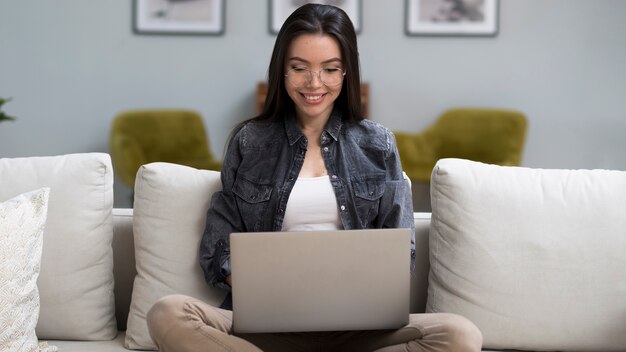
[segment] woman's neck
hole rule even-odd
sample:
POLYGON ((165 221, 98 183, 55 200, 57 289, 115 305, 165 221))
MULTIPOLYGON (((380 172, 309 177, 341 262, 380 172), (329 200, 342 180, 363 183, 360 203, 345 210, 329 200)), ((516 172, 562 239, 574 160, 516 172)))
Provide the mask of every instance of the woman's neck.
POLYGON ((309 117, 304 117, 298 116, 297 118, 299 127, 302 132, 306 137, 309 142, 309 144, 314 143, 314 145, 319 145, 320 141, 321 135, 331 115, 323 117, 319 116, 313 118, 309 117))
POLYGON ((300 116, 297 117, 299 127, 303 134, 307 140, 307 148, 302 167, 299 174, 299 177, 307 178, 323 176, 328 174, 322 154, 321 147, 321 136, 323 131, 330 116, 330 114, 327 116, 321 116, 319 115, 314 117, 300 116))

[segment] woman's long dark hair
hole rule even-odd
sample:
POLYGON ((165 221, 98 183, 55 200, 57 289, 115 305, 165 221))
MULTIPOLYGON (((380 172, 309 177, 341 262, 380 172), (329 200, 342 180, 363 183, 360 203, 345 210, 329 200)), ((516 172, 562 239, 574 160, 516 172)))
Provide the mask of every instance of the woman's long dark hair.
POLYGON ((331 36, 338 42, 341 52, 346 75, 340 94, 335 102, 335 108, 339 108, 345 120, 363 120, 360 95, 360 69, 356 35, 353 24, 346 13, 342 10, 334 6, 317 4, 307 4, 298 8, 288 17, 278 33, 271 59, 268 72, 268 92, 262 113, 251 121, 283 119, 286 113, 295 110, 294 105, 285 88, 284 70, 287 51, 289 46, 296 37, 305 34, 319 34, 331 36))

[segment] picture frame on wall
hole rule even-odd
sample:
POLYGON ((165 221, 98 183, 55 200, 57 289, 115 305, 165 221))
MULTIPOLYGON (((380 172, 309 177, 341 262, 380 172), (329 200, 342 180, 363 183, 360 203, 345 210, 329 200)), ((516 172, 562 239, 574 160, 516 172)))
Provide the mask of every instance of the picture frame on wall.
POLYGON ((410 36, 496 36, 498 32, 498 22, 499 0, 405 0, 405 33, 410 36))
POLYGON ((358 35, 361 31, 361 0, 278 0, 269 0, 269 12, 270 16, 269 25, 269 30, 273 35, 278 33, 282 25, 289 15, 299 7, 308 3, 317 3, 336 6, 344 10, 352 22, 358 35))
POLYGON ((223 35, 225 27, 225 0, 134 0, 133 11, 133 29, 135 33, 140 34, 206 35, 223 35))

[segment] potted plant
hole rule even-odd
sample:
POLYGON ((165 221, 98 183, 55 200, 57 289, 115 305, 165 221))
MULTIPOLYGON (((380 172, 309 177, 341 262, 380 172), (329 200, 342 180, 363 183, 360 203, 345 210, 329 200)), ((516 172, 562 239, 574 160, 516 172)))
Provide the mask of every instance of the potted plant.
POLYGON ((11 100, 10 98, 4 99, 5 98, 0 98, 0 122, 6 120, 15 120, 15 117, 7 115, 3 110, 2 112, 2 106, 7 102, 11 100))

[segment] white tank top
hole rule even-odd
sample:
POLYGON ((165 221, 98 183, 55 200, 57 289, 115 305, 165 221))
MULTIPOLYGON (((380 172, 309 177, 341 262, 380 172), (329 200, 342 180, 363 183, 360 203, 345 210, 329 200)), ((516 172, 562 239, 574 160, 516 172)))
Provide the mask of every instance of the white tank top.
POLYGON ((299 177, 296 181, 288 199, 281 231, 301 231, 324 230, 335 230, 343 228, 340 218, 336 199, 329 176, 319 176, 321 177, 305 178, 299 177))

